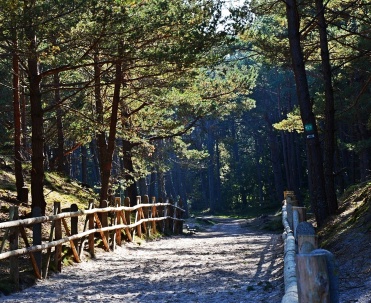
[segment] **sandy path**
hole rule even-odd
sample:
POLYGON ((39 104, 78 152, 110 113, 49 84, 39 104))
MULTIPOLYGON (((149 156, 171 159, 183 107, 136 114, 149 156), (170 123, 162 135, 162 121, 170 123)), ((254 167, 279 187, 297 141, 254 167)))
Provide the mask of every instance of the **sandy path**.
POLYGON ((96 259, 63 269, 62 274, 57 274, 20 293, 0 298, 0 302, 120 302, 244 302, 266 302, 273 303, 280 302, 283 294, 282 265, 282 249, 280 235, 253 232, 240 225, 241 221, 235 220, 227 220, 219 223, 203 231, 190 236, 171 237, 151 242, 146 242, 139 245, 129 243, 112 253, 100 253, 96 259))

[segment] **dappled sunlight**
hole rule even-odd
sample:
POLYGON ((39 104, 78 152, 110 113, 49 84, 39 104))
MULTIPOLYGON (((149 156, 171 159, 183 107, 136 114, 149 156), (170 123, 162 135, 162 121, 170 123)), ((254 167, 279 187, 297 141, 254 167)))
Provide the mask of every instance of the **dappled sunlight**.
POLYGON ((38 302, 86 302, 212 302, 244 302, 248 297, 251 302, 264 302, 270 298, 277 302, 282 294, 281 256, 282 249, 278 235, 252 232, 241 226, 240 222, 236 220, 232 222, 218 223, 209 227, 205 231, 197 232, 192 236, 183 235, 152 241, 145 241, 140 244, 130 243, 118 248, 114 252, 98 254, 96 259, 66 268, 63 272, 54 276, 49 280, 40 282, 35 287, 25 290, 23 294, 16 294, 11 297, 6 297, 4 302, 33 302, 34 298, 38 298, 38 302))

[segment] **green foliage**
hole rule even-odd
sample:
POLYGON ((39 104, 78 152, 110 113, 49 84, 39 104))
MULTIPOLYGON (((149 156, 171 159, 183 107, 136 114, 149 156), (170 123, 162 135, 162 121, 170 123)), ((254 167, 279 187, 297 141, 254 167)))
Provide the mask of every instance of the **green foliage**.
POLYGON ((298 133, 303 133, 304 130, 301 118, 298 112, 298 108, 295 108, 294 111, 287 114, 287 118, 277 123, 274 123, 273 126, 275 129, 280 130, 291 132, 295 131, 298 133))

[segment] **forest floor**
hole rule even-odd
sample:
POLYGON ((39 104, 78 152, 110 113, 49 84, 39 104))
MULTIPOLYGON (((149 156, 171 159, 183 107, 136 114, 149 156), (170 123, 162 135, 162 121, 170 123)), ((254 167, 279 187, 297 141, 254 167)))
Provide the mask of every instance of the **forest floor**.
POLYGON ((197 223, 194 218, 187 223, 196 231, 179 236, 166 237, 153 241, 144 241, 139 243, 128 243, 111 253, 100 252, 95 259, 61 269, 62 273, 53 275, 47 280, 38 281, 35 285, 13 295, 0 297, 0 301, 10 303, 23 302, 161 302, 267 302, 280 302, 283 295, 283 285, 282 270, 283 266, 281 234, 271 233, 248 229, 246 220, 211 218, 203 220, 211 225, 197 223))

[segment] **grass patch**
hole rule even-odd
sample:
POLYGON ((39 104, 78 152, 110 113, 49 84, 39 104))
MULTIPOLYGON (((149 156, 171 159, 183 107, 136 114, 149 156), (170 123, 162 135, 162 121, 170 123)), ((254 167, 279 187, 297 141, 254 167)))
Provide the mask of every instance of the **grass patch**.
POLYGON ((322 246, 326 247, 336 242, 343 235, 356 229, 362 233, 368 233, 371 229, 371 182, 365 182, 361 184, 352 186, 348 188, 340 200, 342 201, 339 205, 339 210, 337 215, 332 218, 320 229, 318 233, 320 237, 322 246))
POLYGON ((93 198, 97 199, 97 196, 92 189, 90 189, 83 187, 77 182, 65 177, 64 176, 54 172, 49 172, 45 174, 45 184, 44 193, 46 202, 51 208, 54 202, 61 202, 62 208, 69 208, 72 204, 76 204, 79 209, 86 209, 89 204, 89 199, 93 198))

